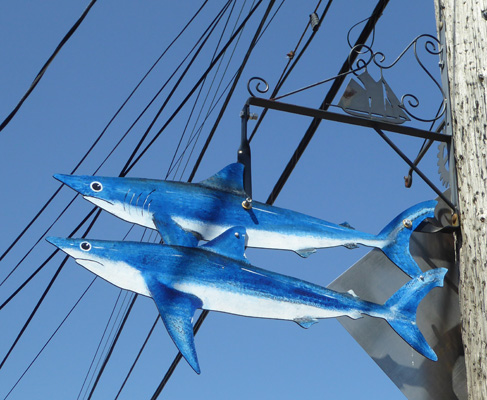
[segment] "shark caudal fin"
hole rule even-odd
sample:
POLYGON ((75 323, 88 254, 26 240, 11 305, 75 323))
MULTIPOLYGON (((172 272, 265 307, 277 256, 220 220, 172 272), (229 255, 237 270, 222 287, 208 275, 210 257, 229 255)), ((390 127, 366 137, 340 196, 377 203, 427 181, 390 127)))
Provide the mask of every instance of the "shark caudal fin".
POLYGON ((398 266, 402 270, 412 278, 422 273, 421 270, 411 255, 409 249, 409 243, 412 232, 418 227, 418 225, 426 219, 434 217, 434 210, 438 201, 432 200, 420 203, 404 211, 395 218, 379 233, 378 238, 386 241, 386 245, 382 249, 386 256, 398 266))
POLYGON ((429 345, 424 337, 416 325, 416 314, 417 308, 422 299, 427 295, 432 288, 443 286, 443 279, 448 269, 442 268, 438 268, 424 273, 411 280, 396 292, 384 305, 389 315, 384 317, 389 324, 396 332, 403 339, 414 349, 425 357, 433 361, 437 361, 437 355, 429 345))

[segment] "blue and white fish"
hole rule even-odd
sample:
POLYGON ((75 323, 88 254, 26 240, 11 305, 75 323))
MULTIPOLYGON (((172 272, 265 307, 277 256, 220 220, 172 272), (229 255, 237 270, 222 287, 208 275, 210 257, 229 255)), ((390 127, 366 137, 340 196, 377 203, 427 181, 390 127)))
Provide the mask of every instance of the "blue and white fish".
POLYGON ((244 165, 235 162, 208 179, 196 184, 189 183, 132 178, 123 178, 59 175, 53 176, 78 192, 87 200, 123 220, 158 230, 166 244, 196 246, 199 240, 211 240, 233 226, 245 226, 248 234, 248 246, 253 247, 292 250, 305 258, 320 248, 343 246, 353 248, 359 244, 381 249, 385 255, 412 278, 422 272, 408 251, 410 235, 423 220, 434 216, 435 201, 427 201, 409 208, 394 219, 377 235, 356 231, 348 225, 338 225, 293 211, 254 201, 250 204, 246 200, 246 195, 243 185, 244 165))
POLYGON ((411 280, 400 289, 383 305, 362 300, 350 294, 339 293, 308 282, 252 266, 244 255, 247 234, 243 227, 234 227, 201 247, 190 247, 128 242, 116 242, 79 239, 47 238, 47 240, 75 259, 77 263, 116 286, 153 298, 168 332, 181 353, 196 372, 200 372, 194 341, 192 319, 196 308, 253 317, 289 320, 307 328, 322 318, 345 316, 355 319, 365 315, 385 319, 390 325, 412 348, 431 360, 437 360, 436 354, 428 344, 416 325, 416 310, 419 303, 433 287, 442 286, 446 269, 435 269, 422 274, 411 280))

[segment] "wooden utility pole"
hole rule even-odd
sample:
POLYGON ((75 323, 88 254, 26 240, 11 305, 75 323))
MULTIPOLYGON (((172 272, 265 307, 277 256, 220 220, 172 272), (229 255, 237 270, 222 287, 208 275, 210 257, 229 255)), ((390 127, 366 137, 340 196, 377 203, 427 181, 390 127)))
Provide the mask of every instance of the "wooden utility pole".
POLYGON ((458 183, 458 205, 460 220, 460 230, 456 236, 456 258, 460 272, 460 303, 467 378, 468 398, 474 400, 487 399, 487 207, 487 79, 487 0, 435 0, 438 31, 444 30, 445 38, 446 64, 448 75, 452 121, 452 131, 458 183))

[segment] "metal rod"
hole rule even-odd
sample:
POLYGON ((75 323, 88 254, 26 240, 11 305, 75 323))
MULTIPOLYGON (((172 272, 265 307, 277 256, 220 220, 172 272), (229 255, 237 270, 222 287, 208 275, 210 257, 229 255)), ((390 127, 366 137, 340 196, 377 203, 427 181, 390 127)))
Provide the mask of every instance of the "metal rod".
POLYGON ((431 187, 440 198, 456 213, 456 208, 453 204, 425 175, 420 169, 416 167, 412 161, 387 137, 384 132, 377 128, 374 128, 375 130, 382 138, 412 169, 424 180, 427 185, 431 187))
POLYGON ((335 113, 319 109, 310 108, 256 97, 250 97, 247 101, 248 104, 286 112, 307 116, 322 120, 324 119, 353 125, 385 130, 388 131, 415 137, 450 143, 451 137, 447 135, 435 132, 379 121, 367 119, 349 115, 335 113))
MULTIPOLYGON (((309 144, 321 121, 316 117, 310 124, 304 135, 281 175, 272 190, 267 200, 267 204, 273 204, 298 162, 304 152, 309 144)), ((356 42, 355 46, 364 45, 390 0, 379 0, 376 5, 356 42)), ((325 110, 329 107, 339 90, 346 76, 342 75, 334 81, 319 108, 325 110)), ((337 75, 339 75, 350 70, 358 54, 360 47, 357 47, 357 51, 347 57, 337 75)))
POLYGON ((241 141, 240 146, 238 150, 238 162, 245 166, 244 173, 244 188, 248 196, 248 197, 252 198, 252 190, 251 167, 251 151, 247 135, 247 128, 249 117, 249 105, 250 104, 246 103, 243 108, 241 114, 241 141))

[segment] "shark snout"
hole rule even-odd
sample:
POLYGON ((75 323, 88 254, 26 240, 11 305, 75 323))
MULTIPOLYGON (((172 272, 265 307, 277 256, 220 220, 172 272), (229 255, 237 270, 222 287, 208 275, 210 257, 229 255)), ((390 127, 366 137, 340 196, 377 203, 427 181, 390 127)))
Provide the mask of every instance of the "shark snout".
POLYGON ((67 185, 70 186, 70 178, 72 178, 73 177, 69 175, 59 174, 54 174, 53 177, 62 183, 67 185))
POLYGON ((57 237, 46 237, 45 240, 62 250, 62 248, 67 246, 66 240, 65 238, 57 237))
POLYGON ((91 196, 100 197, 105 191, 104 185, 100 182, 100 178, 84 175, 74 175, 54 174, 53 177, 64 184, 68 186, 80 194, 84 196, 91 196))
POLYGON ((47 241, 55 246, 62 251, 71 256, 73 256, 73 251, 78 251, 80 247, 80 240, 78 239, 74 239, 58 237, 46 237, 46 241, 47 241))
POLYGON ((70 175, 58 174, 54 174, 53 177, 62 183, 66 185, 83 195, 88 194, 88 190, 89 186, 87 183, 87 178, 90 179, 89 177, 70 175))

